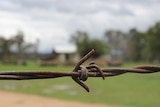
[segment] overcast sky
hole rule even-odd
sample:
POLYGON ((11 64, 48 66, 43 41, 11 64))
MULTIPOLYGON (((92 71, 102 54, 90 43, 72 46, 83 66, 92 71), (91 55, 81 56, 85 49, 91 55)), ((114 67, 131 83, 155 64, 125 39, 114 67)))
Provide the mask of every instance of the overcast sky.
POLYGON ((0 0, 0 34, 8 38, 13 35, 17 33, 17 30, 20 30, 24 32, 26 41, 35 42, 38 37, 40 40, 40 51, 49 51, 56 45, 64 44, 63 45, 69 44, 69 40, 71 35, 78 30, 87 31, 90 35, 94 37, 98 37, 102 38, 106 29, 119 29, 124 31, 128 31, 131 28, 135 27, 140 30, 145 31, 148 27, 152 25, 156 22, 160 20, 160 12, 159 14, 160 6, 160 0, 0 0))

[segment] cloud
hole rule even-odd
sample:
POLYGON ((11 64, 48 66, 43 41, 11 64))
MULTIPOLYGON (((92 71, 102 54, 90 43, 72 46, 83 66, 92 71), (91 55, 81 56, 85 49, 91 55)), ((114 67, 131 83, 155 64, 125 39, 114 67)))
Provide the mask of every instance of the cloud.
POLYGON ((86 31, 93 37, 102 37, 106 29, 118 29, 126 31, 133 27, 136 27, 141 30, 146 30, 149 26, 153 24, 160 19, 160 14, 158 14, 158 10, 160 10, 160 1, 158 0, 99 0, 43 0, 2 0, 0 3, 0 35, 3 35, 7 37, 13 36, 18 30, 22 30, 26 36, 26 40, 32 42, 36 41, 36 38, 39 38, 41 42, 40 49, 42 51, 51 50, 54 45, 61 44, 67 44, 71 36, 75 31, 80 30, 86 31), (63 43, 62 41, 63 38, 63 43))

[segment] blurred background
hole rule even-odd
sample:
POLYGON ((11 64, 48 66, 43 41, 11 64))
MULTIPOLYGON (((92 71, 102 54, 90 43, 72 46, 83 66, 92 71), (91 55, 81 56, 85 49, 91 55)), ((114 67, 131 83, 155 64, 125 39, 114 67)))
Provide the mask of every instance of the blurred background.
MULTIPOLYGON (((143 64, 153 64, 160 65, 160 16, 159 12, 160 8, 160 0, 113 0, 35 0, 0 0, 0 70, 42 70, 71 71, 76 62, 83 56, 92 49, 96 51, 91 60, 93 60, 99 65, 103 67, 131 67, 143 64)), ((64 81, 63 79, 53 80, 45 85, 45 82, 49 80, 35 81, 31 84, 25 81, 26 85, 22 85, 22 82, 8 81, 0 82, 0 89, 14 91, 36 94, 45 96, 89 102, 101 103, 115 105, 125 106, 156 107, 160 106, 160 102, 154 99, 160 99, 160 89, 158 81, 159 81, 159 74, 144 75, 143 76, 132 74, 127 74, 127 75, 109 79, 109 82, 104 82, 93 80, 88 82, 94 90, 91 96, 87 95, 83 96, 83 91, 77 86, 76 90, 71 90, 76 87, 72 86, 72 82, 68 79, 64 81), (71 89, 70 94, 67 94, 63 91, 71 89), (96 96, 102 97, 104 100, 97 100, 96 96), (104 94, 105 89, 112 92, 108 93, 104 94), (62 86, 57 86, 56 82, 62 84, 62 86), (56 91, 61 93, 60 95, 56 94, 56 91), (140 80, 136 80, 139 76, 140 80), (98 86, 92 82, 96 83, 100 86, 98 86), (27 89, 31 87, 31 91, 27 89), (112 91, 116 91, 113 95, 112 91), (78 96, 75 100, 74 96, 78 96), (35 87, 41 87, 38 89, 35 87)))
MULTIPOLYGON (((159 20, 160 18, 160 14, 158 14, 159 6, 160 2, 157 0, 138 1, 132 0, 117 1, 107 0, 91 0, 84 1, 76 0, 71 0, 66 2, 65 0, 46 0, 48 1, 40 0, 36 0, 32 1, 28 0, 0 0, 0 49, 1 59, 3 63, 10 63, 14 62, 19 64, 28 59, 39 59, 41 55, 51 54, 54 56, 55 53, 60 54, 78 54, 74 60, 78 59, 79 54, 80 57, 87 53, 90 49, 94 48, 96 51, 94 58, 105 56, 106 60, 136 61, 143 61, 160 62, 160 44, 159 40, 160 24, 159 20)), ((61 60, 69 59, 69 55, 64 55, 66 56, 61 56, 61 60)))

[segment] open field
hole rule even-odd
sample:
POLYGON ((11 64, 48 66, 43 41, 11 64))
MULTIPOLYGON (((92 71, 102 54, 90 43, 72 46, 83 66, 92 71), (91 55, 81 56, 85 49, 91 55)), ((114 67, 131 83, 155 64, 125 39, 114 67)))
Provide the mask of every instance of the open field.
MULTIPOLYGON (((51 79, 43 80, 38 80, 12 81, 0 81, 0 89, 9 91, 22 93, 33 94, 46 97, 57 98, 65 100, 71 100, 97 104, 97 103, 101 104, 114 105, 125 107, 160 107, 160 82, 159 84, 160 78, 160 73, 155 73, 153 74, 126 74, 115 77, 109 77, 104 81, 100 78, 89 78, 86 82, 86 83, 90 88, 91 92, 89 93, 85 92, 82 88, 73 82, 71 78, 68 77, 64 78, 51 79)), ((35 64, 29 64, 28 66, 24 66, 4 65, 0 65, 0 70, 44 70, 63 71, 67 71, 65 72, 71 71, 73 67, 42 67, 38 66, 35 64)), ((127 64, 122 67, 130 67, 135 66, 138 64, 127 64)))

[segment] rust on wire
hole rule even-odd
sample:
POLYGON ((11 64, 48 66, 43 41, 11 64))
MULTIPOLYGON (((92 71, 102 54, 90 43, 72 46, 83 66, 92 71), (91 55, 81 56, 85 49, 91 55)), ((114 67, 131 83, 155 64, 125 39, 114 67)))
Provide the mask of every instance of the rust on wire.
POLYGON ((126 73, 137 73, 146 74, 151 73, 160 72, 160 66, 151 65, 139 66, 131 68, 101 68, 97 65, 95 63, 91 63, 87 66, 82 65, 85 61, 93 55, 95 51, 92 49, 91 51, 78 61, 78 62, 72 72, 62 72, 44 71, 14 71, 16 72, 10 71, 0 72, 0 80, 22 80, 39 79, 56 78, 60 77, 64 77, 68 76, 72 77, 73 80, 81 86, 88 92, 90 91, 87 85, 86 85, 81 81, 85 81, 89 78, 87 77, 102 77, 103 81, 105 78, 106 77, 117 76, 126 73))

